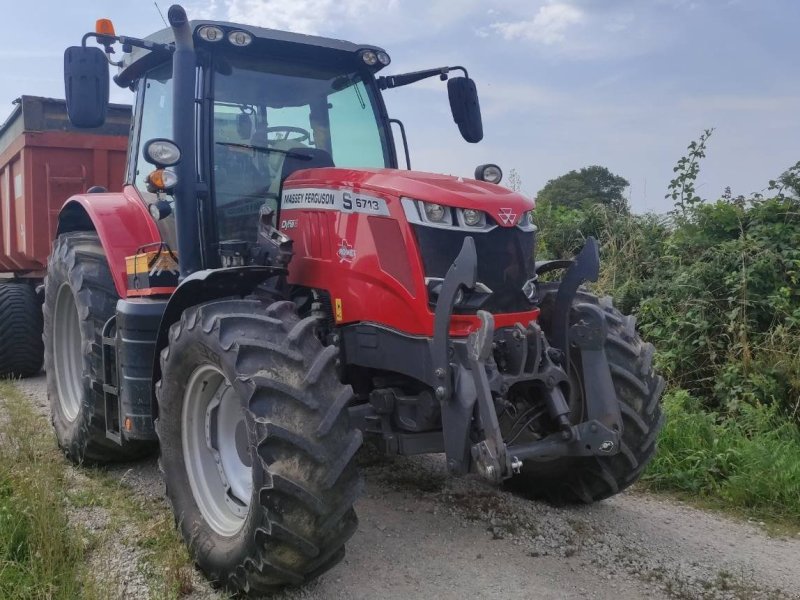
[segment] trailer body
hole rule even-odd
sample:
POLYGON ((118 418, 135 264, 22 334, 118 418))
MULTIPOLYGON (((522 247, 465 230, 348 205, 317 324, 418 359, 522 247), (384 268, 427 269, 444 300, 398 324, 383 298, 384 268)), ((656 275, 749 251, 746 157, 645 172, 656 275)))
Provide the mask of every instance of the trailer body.
POLYGON ((110 105, 104 126, 93 129, 76 129, 69 123, 64 100, 31 96, 23 96, 16 101, 14 111, 0 128, 0 279, 16 279, 41 280, 57 227, 59 211, 67 199, 97 186, 112 191, 121 191, 123 184, 131 116, 130 106, 110 105))

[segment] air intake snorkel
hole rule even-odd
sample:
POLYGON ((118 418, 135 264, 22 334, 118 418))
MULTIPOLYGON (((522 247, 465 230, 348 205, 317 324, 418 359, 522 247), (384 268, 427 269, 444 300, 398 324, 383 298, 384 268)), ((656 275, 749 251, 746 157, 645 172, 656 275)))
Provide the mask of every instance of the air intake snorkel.
POLYGON ((168 19, 174 35, 175 43, 175 51, 173 55, 173 140, 181 150, 182 158, 175 168, 178 176, 178 183, 174 191, 176 227, 179 265, 181 279, 202 268, 200 253, 200 233, 196 187, 195 126, 195 114, 196 58, 191 30, 184 7, 176 4, 169 8, 168 19))

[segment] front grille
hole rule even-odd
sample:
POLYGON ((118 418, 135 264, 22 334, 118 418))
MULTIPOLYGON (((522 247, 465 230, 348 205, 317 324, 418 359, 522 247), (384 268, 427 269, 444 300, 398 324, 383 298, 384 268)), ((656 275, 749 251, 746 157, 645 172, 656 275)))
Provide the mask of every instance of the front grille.
POLYGON ((497 227, 487 232, 476 232, 461 230, 452 230, 413 225, 427 278, 444 278, 461 249, 465 238, 471 235, 475 242, 478 260, 478 281, 492 290, 493 294, 483 308, 492 312, 513 312, 530 310, 531 304, 522 291, 522 286, 535 275, 534 260, 535 232, 512 228, 497 227))

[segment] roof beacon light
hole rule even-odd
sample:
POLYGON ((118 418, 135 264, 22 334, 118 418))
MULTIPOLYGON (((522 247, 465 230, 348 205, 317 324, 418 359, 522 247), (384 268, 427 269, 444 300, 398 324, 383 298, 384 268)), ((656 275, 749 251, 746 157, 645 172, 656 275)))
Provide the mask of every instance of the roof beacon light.
POLYGON ((101 18, 96 21, 95 33, 99 35, 112 37, 116 36, 114 27, 112 21, 109 19, 101 18))
POLYGON ((222 40, 224 36, 224 31, 220 28, 215 26, 211 26, 207 25, 207 26, 200 27, 197 31, 197 35, 202 39, 208 42, 217 42, 222 40))
POLYGON ((236 46, 242 47, 250 45, 252 43, 253 39, 252 35, 244 31, 236 30, 228 33, 228 39, 230 43, 236 46))

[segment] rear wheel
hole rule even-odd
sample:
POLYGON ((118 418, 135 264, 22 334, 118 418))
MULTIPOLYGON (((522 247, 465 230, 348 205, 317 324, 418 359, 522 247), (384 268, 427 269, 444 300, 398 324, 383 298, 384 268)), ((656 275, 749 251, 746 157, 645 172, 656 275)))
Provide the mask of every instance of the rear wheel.
POLYGON ((269 306, 254 300, 222 300, 187 309, 170 330, 168 346, 161 353, 162 378, 157 385, 159 416, 156 426, 161 446, 161 465, 177 524, 198 565, 211 580, 234 591, 258 595, 289 585, 301 585, 334 566, 344 556, 344 544, 358 526, 353 505, 362 485, 353 458, 362 441, 361 432, 350 427, 347 406, 353 391, 339 382, 335 369, 336 348, 322 346, 314 335, 315 319, 298 319, 293 303, 281 302, 269 306))
POLYGON ((28 377, 36 374, 41 370, 43 361, 42 324, 42 312, 41 303, 32 286, 24 282, 0 283, 0 377, 28 377))
POLYGON ((98 462, 136 458, 152 450, 153 444, 141 442, 127 442, 123 447, 106 437, 102 383, 102 329, 107 320, 114 315, 118 298, 101 244, 96 232, 70 232, 59 236, 54 244, 45 280, 44 327, 45 366, 51 418, 59 444, 69 458, 77 463, 85 461, 98 462))
MULTIPOLYGON (((664 389, 664 379, 654 372, 652 365, 654 350, 652 345, 642 341, 635 329, 635 319, 631 316, 625 316, 613 307, 610 297, 599 298, 581 289, 572 305, 587 303, 599 306, 604 310, 608 332, 605 346, 622 418, 623 427, 619 454, 607 457, 589 457, 563 458, 545 462, 525 461, 520 474, 513 477, 506 483, 509 487, 530 497, 541 498, 556 504, 581 502, 589 503, 609 497, 621 491, 636 481, 655 453, 657 436, 664 422, 659 400, 664 389)), ((580 381, 580 352, 572 351, 569 373, 574 393, 570 399, 573 422, 584 420, 583 389, 592 382, 580 381)), ((549 333, 557 288, 557 284, 542 284, 540 288, 542 299, 542 325, 545 335, 549 333)), ((501 418, 504 439, 511 435, 519 435, 520 429, 511 419, 501 418)), ((538 407, 531 407, 529 414, 534 414, 538 407)), ((532 430, 529 435, 537 436, 532 430)))

